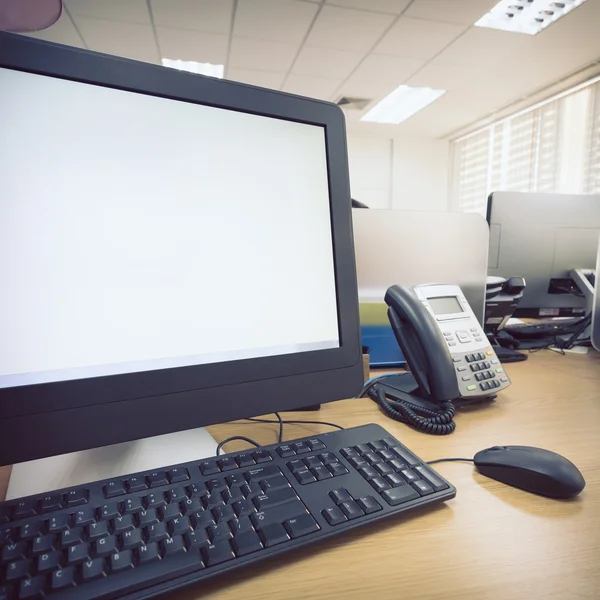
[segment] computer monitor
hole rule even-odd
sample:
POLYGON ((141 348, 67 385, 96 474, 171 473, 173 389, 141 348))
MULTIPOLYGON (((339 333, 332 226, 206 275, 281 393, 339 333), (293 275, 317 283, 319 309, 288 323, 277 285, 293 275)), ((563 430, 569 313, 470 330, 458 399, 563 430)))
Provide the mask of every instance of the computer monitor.
POLYGON ((585 301, 570 276, 570 270, 577 268, 593 268, 595 264, 600 226, 600 195, 553 194, 510 192, 495 192, 488 197, 487 218, 490 228, 490 241, 488 267, 488 275, 505 277, 518 276, 526 279, 526 288, 514 316, 522 317, 584 316, 585 312, 585 301))
POLYGON ((0 33, 0 458, 2 465, 133 440, 250 416, 318 404, 355 395, 363 381, 344 116, 334 104, 0 33))

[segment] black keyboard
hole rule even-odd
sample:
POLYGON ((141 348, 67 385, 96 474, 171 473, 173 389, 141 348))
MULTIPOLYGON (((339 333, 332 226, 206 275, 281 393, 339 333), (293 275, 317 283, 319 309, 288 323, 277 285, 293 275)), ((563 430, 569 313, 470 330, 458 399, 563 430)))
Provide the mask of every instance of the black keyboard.
POLYGON ((455 488, 379 426, 372 424, 203 460, 0 503, 0 600, 41 598, 85 600, 96 598, 148 598, 250 564, 390 516, 455 497, 455 488))
POLYGON ((517 323, 504 326, 504 330, 515 338, 520 339, 534 339, 550 337, 558 335, 564 335, 575 332, 583 319, 582 317, 570 317, 566 318, 543 320, 538 320, 537 322, 525 323, 517 323))

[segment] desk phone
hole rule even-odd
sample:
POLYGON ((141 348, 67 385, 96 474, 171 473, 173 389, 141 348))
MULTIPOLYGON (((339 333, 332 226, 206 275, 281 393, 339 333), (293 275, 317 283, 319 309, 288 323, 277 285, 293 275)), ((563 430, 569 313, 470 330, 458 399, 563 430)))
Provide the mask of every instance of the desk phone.
POLYGON ((487 396, 510 386, 510 381, 459 286, 443 284, 409 286, 391 286, 386 293, 385 300, 389 307, 388 316, 398 342, 417 382, 431 397, 438 401, 487 396))

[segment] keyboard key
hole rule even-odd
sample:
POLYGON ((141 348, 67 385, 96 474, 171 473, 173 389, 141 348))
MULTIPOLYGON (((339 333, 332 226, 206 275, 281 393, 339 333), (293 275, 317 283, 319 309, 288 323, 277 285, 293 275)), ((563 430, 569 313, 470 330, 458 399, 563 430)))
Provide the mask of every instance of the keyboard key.
POLYGON ((116 533, 122 533, 126 531, 134 529, 135 527, 133 519, 133 515, 123 515, 113 520, 113 526, 116 533))
POLYGON ((92 541, 96 540, 109 535, 108 525, 108 521, 101 521, 97 523, 90 524, 87 530, 88 532, 88 538, 92 541))
POLYGON ((250 520, 255 528, 258 530, 274 523, 280 524, 289 519, 297 517, 308 513, 304 505, 301 501, 297 500, 257 513, 255 513, 250 516, 250 520))
POLYGON ((406 464, 412 467, 420 465, 421 463, 417 457, 410 452, 404 448, 399 446, 392 449, 392 450, 397 456, 399 458, 406 464))
POLYGON ((216 491, 203 497, 202 500, 204 504, 205 510, 211 510, 220 506, 224 506, 225 504, 222 497, 220 492, 216 491))
POLYGON ((11 506, 0 506, 0 523, 7 523, 10 521, 13 510, 11 506))
POLYGON ((297 499, 297 495, 293 489, 288 487, 287 489, 276 490, 268 494, 261 495, 254 499, 254 503, 258 511, 264 511, 265 509, 285 503, 291 500, 297 499))
POLYGON ((284 523, 284 527, 288 534, 292 539, 304 536, 319 530, 319 526, 312 516, 308 514, 305 514, 288 520, 284 523))
POLYGON ((257 464, 267 462, 272 460, 272 458, 268 451, 264 450, 257 450, 252 453, 252 456, 257 464))
POLYGON ((103 519, 111 519, 120 516, 119 506, 118 502, 110 502, 100 506, 100 514, 103 519))
POLYGON ((382 493, 385 490, 389 489, 392 486, 387 481, 380 477, 376 477, 368 481, 371 485, 378 493, 382 493))
POLYGON ((144 506, 143 506, 141 497, 134 497, 132 498, 127 498, 124 503, 125 512, 131 514, 136 514, 144 510, 144 506))
POLYGON ((239 467, 247 467, 255 464, 255 460, 254 459, 250 453, 242 453, 235 457, 236 463, 237 463, 239 467))
POLYGON ((82 578, 84 582, 85 582, 100 578, 105 576, 104 564, 104 560, 101 558, 96 558, 96 559, 85 561, 82 565, 82 578))
POLYGON ((84 532, 82 527, 75 527, 70 529, 64 530, 61 535, 61 544, 64 548, 74 544, 83 542, 85 538, 84 537, 84 532))
POLYGON ((319 459, 321 460, 322 464, 326 465, 326 466, 333 463, 338 463, 339 461, 335 454, 331 452, 327 452, 319 455, 319 459))
POLYGON ((106 483, 103 487, 105 498, 111 498, 123 495, 126 493, 125 482, 118 480, 106 483))
POLYGON ((14 510, 14 518, 19 519, 27 517, 36 515, 36 501, 32 499, 28 499, 20 501, 15 505, 14 510))
POLYGON ((383 444, 388 448, 392 448, 399 445, 398 441, 391 437, 387 437, 382 440, 383 444))
POLYGON ((167 471, 167 476, 171 484, 178 483, 189 480, 190 478, 188 470, 185 468, 174 468, 167 471))
POLYGON ((128 492, 132 493, 146 490, 148 487, 144 477, 132 477, 126 481, 126 485, 128 492))
POLYGON ((145 477, 150 488, 161 486, 169 483, 166 472, 158 471, 150 474, 145 477))
POLYGON ((117 540, 115 535, 111 535, 98 539, 95 543, 95 551, 97 555, 102 556, 107 556, 113 553, 117 550, 117 540))
POLYGON ((240 533, 233 539, 232 544, 237 556, 243 556, 257 551, 263 548, 259 537, 257 533, 253 531, 245 531, 240 533))
POLYGON ((18 542, 6 545, 2 551, 1 560, 2 563, 13 561, 21 558, 25 558, 25 554, 27 549, 27 542, 18 542))
POLYGON ((371 452, 371 447, 366 444, 360 444, 356 446, 355 445, 355 449, 360 455, 364 455, 367 454, 371 452))
MULTIPOLYGON (((39 574, 54 570, 60 566, 60 553, 55 550, 48 553, 40 555, 37 560, 37 568, 39 574)), ((73 548, 78 548, 79 545, 76 546, 71 546, 69 549, 69 556, 73 548)))
POLYGON ((263 479, 267 479, 274 476, 282 474, 280 470, 276 465, 267 465, 269 466, 259 467, 250 470, 244 473, 245 478, 248 483, 255 481, 259 481, 263 479))
POLYGON ((326 448, 326 445, 320 440, 316 438, 312 438, 307 441, 307 443, 313 452, 314 451, 321 450, 326 448))
POLYGON ((342 503, 339 507, 349 520, 357 518, 364 515, 363 511, 360 507, 354 500, 350 500, 350 501, 342 503))
POLYGON ((305 463, 306 467, 310 469, 313 468, 322 466, 322 463, 320 459, 316 456, 312 456, 307 458, 306 458, 302 461, 305 463))
POLYGON ((404 485, 405 483, 404 479, 399 475, 395 473, 392 473, 385 476, 385 480, 393 487, 397 487, 401 485, 404 485))
POLYGON ((42 513, 55 511, 60 510, 63 506, 63 501, 62 494, 49 494, 51 495, 44 496, 40 502, 40 510, 42 513))
POLYGON ((304 470, 298 471, 294 474, 298 482, 303 485, 305 484, 312 483, 317 481, 316 477, 306 468, 302 469, 304 470))
POLYGON ((160 522, 155 524, 151 525, 145 529, 146 538, 148 542, 157 542, 162 540, 168 537, 166 526, 166 523, 160 522))
POLYGON ((166 492, 166 497, 168 502, 172 503, 181 501, 187 498, 187 495, 184 487, 174 487, 166 492))
POLYGON ((43 576, 39 576, 22 580, 19 589, 19 600, 30 600, 43 598, 44 594, 44 586, 45 580, 43 576))
POLYGON ((238 488, 244 485, 246 481, 242 473, 236 473, 238 474, 229 475, 225 477, 225 481, 228 488, 238 488))
POLYGON ((343 475, 348 473, 348 471, 341 463, 337 462, 333 463, 327 464, 327 468, 334 477, 337 476, 343 475))
POLYGON ((203 476, 208 476, 219 473, 220 471, 216 461, 212 460, 205 461, 200 463, 199 467, 201 472, 203 476))
POLYGON ((165 558, 171 557, 186 552, 184 541, 182 536, 175 536, 174 537, 168 538, 162 542, 162 546, 164 551, 165 558))
POLYGON ((369 464, 373 466, 379 463, 383 460, 377 453, 373 452, 368 453, 362 456, 369 464))
POLYGON ((74 586, 75 582, 76 567, 67 567, 53 572, 51 579, 51 590, 58 590, 74 586))
POLYGON ((255 512, 254 503, 249 499, 247 500, 242 500, 233 504, 234 511, 237 517, 249 516, 255 512))
POLYGON ((229 542, 225 541, 210 545, 202 549, 202 554, 207 566, 211 566, 225 562, 233 559, 235 556, 229 542))
POLYGON ((159 521, 156 509, 151 508, 146 510, 141 511, 137 516, 140 527, 145 527, 155 523, 158 523, 159 521))
POLYGON ((184 537, 188 551, 197 549, 198 550, 208 547, 210 543, 207 532, 203 529, 186 534, 184 537))
POLYGON ((330 491, 329 494, 330 498, 338 505, 342 504, 341 503, 349 501, 353 499, 349 492, 344 488, 334 490, 330 491))
POLYGON ((238 519, 234 519, 229 522, 229 526, 234 536, 234 537, 242 533, 249 531, 255 531, 249 518, 250 517, 245 516, 238 519))
POLYGON ((227 471, 239 468, 233 457, 225 457, 216 461, 221 471, 227 471))
POLYGON ((395 472, 394 471, 391 466, 390 466, 385 463, 379 463, 375 465, 375 468, 379 473, 382 476, 390 474, 395 472))
POLYGON ((46 534, 48 535, 39 536, 34 539, 32 545, 32 553, 36 555, 47 552, 54 549, 54 546, 57 540, 55 534, 46 534))
POLYGON ((210 511, 199 511, 190 516, 190 518, 193 525, 196 530, 200 529, 204 529, 215 524, 210 511))
POLYGON ((164 506, 166 502, 163 492, 155 492, 143 497, 143 501, 147 509, 152 508, 156 508, 164 506))
POLYGON ((316 478, 319 481, 333 477, 332 476, 332 475, 326 467, 321 465, 313 468, 311 470, 312 473, 316 478))
POLYGON ((418 492, 410 486, 406 485, 383 491, 382 495, 389 505, 395 506, 413 499, 419 498, 418 492))
POLYGON ((244 496, 240 487, 235 488, 224 491, 221 493, 223 500, 227 505, 231 505, 236 502, 244 499, 244 496))
POLYGON ((338 506, 322 510, 322 514, 329 524, 333 526, 347 521, 347 518, 338 506))
POLYGON ((282 524, 276 523, 272 523, 260 529, 258 533, 264 546, 269 547, 288 541, 289 538, 282 524))
POLYGON ((259 483, 264 493, 268 493, 278 489, 287 488, 290 486, 287 480, 283 475, 279 475, 266 480, 261 480, 259 483))
POLYGON ((32 569, 31 563, 27 560, 22 559, 17 561, 11 562, 6 565, 6 569, 5 573, 6 581, 13 581, 18 580, 26 576, 32 569))
POLYGON ((407 466, 405 463, 398 459, 394 459, 394 460, 389 461, 389 465, 397 472, 399 472, 402 470, 407 468, 407 466))
POLYGON ((187 515, 203 509, 203 506, 199 498, 189 498, 185 500, 182 504, 182 512, 187 515))
POLYGON ((400 473, 403 477, 408 483, 411 483, 418 480, 419 478, 414 472, 408 469, 403 469, 400 473))
POLYGON ((354 468, 358 470, 365 467, 370 466, 368 462, 362 457, 359 455, 355 456, 353 456, 348 459, 354 468))
POLYGON ((373 441, 368 444, 372 450, 377 452, 386 448, 386 446, 383 441, 384 440, 380 440, 378 441, 373 441))
POLYGON ((370 514, 377 511, 382 510, 381 505, 376 501, 374 497, 370 496, 366 496, 368 497, 358 499, 357 503, 362 510, 363 510, 365 514, 370 514))
POLYGON ((311 452, 311 447, 309 447, 307 443, 300 441, 302 442, 297 442, 292 444, 292 447, 296 453, 297 454, 302 454, 306 453, 311 452))
POLYGON ((294 473, 298 472, 298 471, 306 469, 306 465, 304 463, 301 459, 296 459, 291 461, 287 462, 287 465, 291 472, 294 473))
POLYGON ((388 462, 393 460, 397 457, 394 453, 387 449, 385 449, 378 452, 379 456, 385 461, 388 462))
POLYGON ((225 522, 209 527, 208 526, 207 530, 211 543, 217 543, 226 540, 231 539, 233 535, 229 526, 227 522, 225 522))
POLYGON ((278 454, 283 458, 292 457, 290 456, 295 456, 296 454, 295 450, 289 445, 281 445, 276 449, 278 454))
POLYGON ((157 543, 149 543, 138 548, 137 554, 140 564, 144 564, 158 560, 160 557, 159 551, 157 543))
POLYGON ((341 454, 347 459, 355 458, 360 456, 360 455, 354 448, 350 447, 347 447, 340 450, 341 454))
POLYGON ((9 527, 0 528, 0 545, 13 541, 14 537, 16 541, 16 533, 14 529, 9 527))
POLYGON ((372 467, 367 467, 360 469, 359 472, 367 481, 374 478, 379 476, 379 473, 372 467))
MULTIPOLYGON (((89 558, 89 549, 87 543, 82 543, 80 544, 76 544, 69 547, 67 555, 67 560, 69 565, 73 565, 78 564, 89 558)), ((45 555, 41 555, 38 560, 42 560, 40 559, 45 555)), ((58 565, 53 565, 52 569, 53 568, 58 565)), ((58 555, 57 557, 57 564, 58 562, 58 555)))
MULTIPOLYGON (((122 548, 125 550, 130 550, 142 546, 144 543, 142 536, 142 532, 140 529, 136 529, 132 531, 127 531, 121 536, 122 542, 122 548)), ((188 519, 188 526, 185 531, 190 529, 188 519)), ((185 518, 181 517, 183 519, 185 518)))
POLYGON ((419 466, 414 469, 435 491, 440 491, 448 487, 432 470, 427 467, 423 466, 419 466))
POLYGON ((212 510, 213 517, 216 523, 220 523, 224 521, 228 521, 236 517, 233 507, 225 505, 225 506, 218 507, 212 510))
POLYGON ((161 516, 161 520, 168 521, 181 515, 180 510, 178 503, 171 503, 159 509, 159 515, 161 516))
POLYGON ((120 552, 117 552, 111 555, 109 560, 110 566, 112 572, 118 572, 126 570, 133 568, 133 553, 129 550, 125 550, 120 552))
POLYGON ((87 506, 75 512, 74 519, 75 525, 88 525, 96 521, 95 516, 95 508, 87 506))
POLYGON ((429 484, 424 481, 420 480, 413 482, 413 487, 417 489, 420 495, 423 496, 433 493, 433 489, 429 484))
POLYGON ((32 538, 39 535, 43 531, 44 525, 44 521, 35 521, 24 525, 19 528, 19 538, 23 540, 26 539, 32 538))

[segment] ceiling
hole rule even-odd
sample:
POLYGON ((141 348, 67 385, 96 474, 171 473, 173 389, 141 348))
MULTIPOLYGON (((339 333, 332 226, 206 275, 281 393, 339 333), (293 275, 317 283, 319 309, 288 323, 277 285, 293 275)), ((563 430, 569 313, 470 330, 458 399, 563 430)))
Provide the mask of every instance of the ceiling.
POLYGON ((32 35, 38 38, 159 64, 162 57, 225 65, 225 78, 335 102, 342 95, 373 99, 364 111, 348 111, 348 130, 392 137, 401 135, 450 136, 473 127, 478 122, 534 101, 567 84, 566 77, 582 78, 600 71, 600 0, 590 0, 535 36, 472 27, 474 22, 494 5, 497 0, 65 0, 62 17, 52 27, 32 35), (400 84, 447 89, 446 95, 402 124, 390 126, 359 122, 360 115, 400 84))

